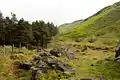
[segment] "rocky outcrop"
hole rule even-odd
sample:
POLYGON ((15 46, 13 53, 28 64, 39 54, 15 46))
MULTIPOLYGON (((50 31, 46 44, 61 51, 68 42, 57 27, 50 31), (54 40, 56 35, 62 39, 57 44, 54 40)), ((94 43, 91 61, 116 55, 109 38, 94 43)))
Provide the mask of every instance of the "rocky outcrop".
MULTIPOLYGON (((40 75, 45 73, 49 70, 53 70, 57 72, 58 71, 65 74, 73 74, 76 72, 73 70, 72 69, 69 65, 64 63, 64 62, 59 61, 61 60, 57 60, 58 55, 56 58, 56 55, 51 54, 51 50, 50 52, 46 51, 41 51, 40 53, 35 56, 34 56, 32 60, 27 62, 18 62, 20 61, 13 62, 15 63, 13 64, 18 66, 18 68, 23 69, 27 71, 30 70, 32 75, 32 76, 31 80, 36 80, 38 76, 39 78, 40 76, 40 75)), ((72 60, 73 56, 72 57, 73 53, 72 52, 70 57, 72 60)), ((60 52, 55 51, 57 52, 54 51, 52 52, 58 53, 60 52)))
POLYGON ((56 57, 66 56, 67 58, 71 60, 75 59, 75 53, 67 48, 65 47, 58 47, 60 48, 55 48, 50 51, 50 54, 56 57))
POLYGON ((120 40, 117 44, 115 51, 116 52, 115 55, 115 60, 120 60, 120 40))

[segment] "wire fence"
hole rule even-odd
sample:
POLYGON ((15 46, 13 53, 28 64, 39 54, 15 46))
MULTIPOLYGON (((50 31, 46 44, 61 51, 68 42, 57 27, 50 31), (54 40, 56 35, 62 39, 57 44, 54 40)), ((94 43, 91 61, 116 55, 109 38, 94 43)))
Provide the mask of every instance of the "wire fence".
POLYGON ((3 45, 5 46, 0 46, 0 56, 4 57, 7 56, 18 53, 28 54, 33 52, 36 53, 37 53, 37 50, 29 50, 26 48, 25 47, 17 48, 13 46, 7 46, 3 45))

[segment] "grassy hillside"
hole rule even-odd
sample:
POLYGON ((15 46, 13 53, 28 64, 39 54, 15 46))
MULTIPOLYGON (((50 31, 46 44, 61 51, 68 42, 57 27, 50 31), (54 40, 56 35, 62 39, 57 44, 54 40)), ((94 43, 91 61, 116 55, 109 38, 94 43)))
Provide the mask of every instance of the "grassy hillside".
POLYGON ((118 40, 120 40, 120 14, 120 2, 118 2, 114 4, 106 7, 101 10, 95 14, 86 19, 80 24, 73 25, 69 24, 62 26, 62 27, 60 26, 59 30, 63 33, 59 34, 59 37, 57 37, 56 42, 57 46, 60 45, 69 47, 74 53, 75 51, 76 59, 74 60, 69 60, 69 62, 64 58, 62 59, 63 61, 68 63, 76 70, 75 78, 78 80, 81 78, 85 77, 86 78, 91 77, 95 79, 96 80, 103 80, 104 77, 104 80, 120 80, 120 75, 119 62, 115 62, 114 59, 115 50, 115 46, 118 40), (71 26, 70 28, 68 27, 67 26, 67 25, 71 26))
MULTIPOLYGON (((120 2, 116 3, 110 6, 104 8, 94 15, 86 19, 85 20, 82 24, 79 24, 73 25, 73 29, 71 31, 67 32, 67 31, 63 34, 60 35, 62 36, 58 38, 64 40, 62 41, 66 40, 70 40, 74 41, 78 38, 83 38, 82 42, 86 42, 85 43, 89 41, 91 39, 95 39, 94 43, 92 44, 96 43, 94 44, 110 45, 115 45, 116 41, 120 38, 120 31, 119 33, 120 25, 119 27, 120 23, 120 2)), ((69 31, 69 28, 68 29, 69 31)))

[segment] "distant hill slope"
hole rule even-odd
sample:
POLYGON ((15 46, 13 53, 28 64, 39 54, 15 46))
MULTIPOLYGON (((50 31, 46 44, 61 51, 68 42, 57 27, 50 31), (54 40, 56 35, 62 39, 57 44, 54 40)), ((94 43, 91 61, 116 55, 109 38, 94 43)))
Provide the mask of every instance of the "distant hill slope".
MULTIPOLYGON (((120 39, 120 2, 118 2, 110 6, 104 8, 92 16, 84 20, 85 21, 81 24, 72 25, 74 26, 71 31, 68 31, 67 33, 67 31, 59 37, 59 39, 63 39, 63 41, 66 40, 71 40, 75 41, 78 38, 83 38, 83 41, 81 42, 86 42, 84 43, 91 41, 89 40, 93 40, 96 42, 93 42, 99 44, 97 45, 102 44, 109 45, 113 45, 117 42, 116 41, 120 39)), ((60 31, 62 30, 61 28, 60 31)), ((68 28, 67 30, 69 30, 68 28)))
POLYGON ((82 20, 78 20, 76 21, 75 21, 71 23, 66 23, 59 26, 59 31, 62 35, 62 33, 66 33, 70 31, 76 26, 78 25, 78 26, 84 21, 82 20))

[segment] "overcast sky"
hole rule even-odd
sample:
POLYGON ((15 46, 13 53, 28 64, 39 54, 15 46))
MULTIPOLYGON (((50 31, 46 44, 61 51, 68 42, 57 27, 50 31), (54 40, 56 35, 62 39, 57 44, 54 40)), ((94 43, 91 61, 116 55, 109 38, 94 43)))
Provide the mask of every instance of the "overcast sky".
POLYGON ((39 20, 50 21, 54 22, 57 26, 58 25, 65 23, 71 22, 77 20, 86 18, 92 15, 98 11, 106 6, 107 6, 119 1, 120 0, 0 0, 0 9, 4 15, 5 16, 11 15, 9 14, 12 12, 13 12, 17 15, 18 19, 22 18, 22 16, 25 20, 32 21, 39 20))

